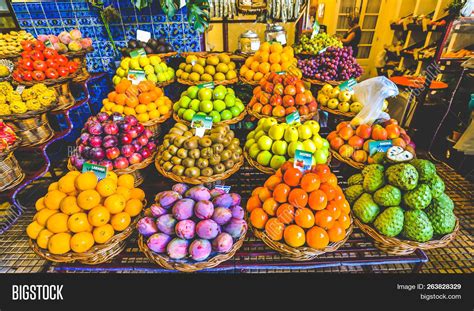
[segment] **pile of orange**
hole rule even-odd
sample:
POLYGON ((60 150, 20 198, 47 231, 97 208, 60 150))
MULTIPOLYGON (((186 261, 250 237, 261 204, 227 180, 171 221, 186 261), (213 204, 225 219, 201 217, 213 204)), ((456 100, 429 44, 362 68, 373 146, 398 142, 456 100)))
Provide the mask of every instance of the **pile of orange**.
POLYGON ((100 110, 110 114, 115 112, 125 115, 135 115, 140 122, 145 122, 170 114, 172 106, 171 100, 165 96, 163 90, 155 85, 153 82, 146 80, 142 81, 137 85, 132 84, 131 80, 123 79, 115 86, 115 90, 109 93, 107 98, 103 99, 103 108, 100 110))
POLYGON ((264 42, 259 49, 254 55, 247 58, 244 65, 240 68, 239 75, 249 81, 260 81, 266 73, 272 72, 291 71, 295 69, 297 65, 297 61, 294 55, 293 47, 289 46, 284 47, 278 42, 264 42))
POLYGON ((130 224, 132 217, 139 215, 143 208, 143 202, 146 194, 140 188, 134 188, 134 176, 127 174, 118 177, 113 171, 108 172, 106 178, 99 180, 93 172, 81 173, 77 171, 71 171, 49 186, 47 194, 37 200, 35 205, 37 212, 26 230, 28 236, 35 241, 40 248, 46 249, 53 254, 64 254, 71 251, 78 253, 88 252, 95 244, 105 244, 118 232, 125 230, 130 224))
POLYGON ((265 231, 266 235, 274 241, 281 241, 294 248, 306 245, 315 249, 324 249, 330 242, 338 242, 344 239, 347 229, 351 226, 350 206, 337 182, 337 177, 332 173, 327 165, 315 165, 310 171, 303 172, 293 166, 293 162, 286 162, 276 173, 268 178, 263 187, 256 188, 247 202, 246 210, 250 213, 249 219, 254 228, 265 231))

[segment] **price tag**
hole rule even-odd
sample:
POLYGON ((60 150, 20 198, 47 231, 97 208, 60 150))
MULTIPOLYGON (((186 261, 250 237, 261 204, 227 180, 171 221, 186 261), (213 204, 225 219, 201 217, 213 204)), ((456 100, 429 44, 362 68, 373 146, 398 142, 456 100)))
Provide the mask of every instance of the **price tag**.
POLYGON ((16 93, 17 92, 21 95, 25 89, 25 86, 23 85, 18 85, 16 89, 16 93))
POLYGON ((139 56, 146 56, 146 53, 144 49, 143 48, 139 48, 139 49, 134 50, 130 52, 130 54, 131 58, 135 58, 139 56))
POLYGON ((393 145, 391 140, 384 140, 380 141, 375 141, 369 142, 369 155, 372 156, 376 153, 379 152, 385 152, 393 145))
POLYGON ((191 123, 191 127, 196 129, 196 136, 203 137, 206 129, 211 129, 213 121, 212 117, 203 115, 197 115, 197 114, 193 116, 191 123))
POLYGON ((324 53, 327 49, 329 47, 326 47, 322 49, 317 53, 320 54, 324 53))
POLYGON ((219 189, 224 191, 225 193, 229 193, 231 189, 231 186, 221 185, 215 185, 215 189, 219 189))
POLYGON ((320 25, 318 21, 316 19, 313 24, 313 30, 311 36, 311 38, 313 38, 318 34, 320 29, 320 25))
POLYGON ((107 174, 107 167, 95 164, 92 164, 88 162, 87 162, 83 164, 82 173, 88 172, 91 171, 97 176, 98 180, 101 180, 105 178, 107 174))
POLYGON ((307 171, 307 170, 311 169, 313 161, 313 157, 312 153, 304 151, 298 149, 298 150, 295 151, 294 163, 294 167, 298 169, 303 172, 307 171))
POLYGON ((282 75, 286 74, 286 71, 280 71, 276 72, 278 75, 282 75))
POLYGON ((139 30, 138 28, 136 35, 137 40, 140 41, 144 42, 148 42, 151 37, 151 33, 147 31, 139 30))
POLYGON ((197 85, 198 89, 207 88, 213 89, 214 87, 215 86, 213 81, 209 82, 208 82, 197 85))
POLYGON ((44 42, 44 43, 47 48, 54 48, 53 44, 49 39, 44 42))
POLYGON ((145 72, 142 70, 129 70, 127 78, 135 85, 140 84, 138 83, 144 80, 145 80, 145 72))
POLYGON ((298 123, 300 122, 300 116, 298 111, 296 111, 286 116, 286 122, 287 124, 298 123))
POLYGON ((357 84, 357 82, 354 78, 350 78, 350 79, 340 84, 339 87, 340 90, 344 90, 349 89, 347 90, 352 90, 352 87, 357 84))

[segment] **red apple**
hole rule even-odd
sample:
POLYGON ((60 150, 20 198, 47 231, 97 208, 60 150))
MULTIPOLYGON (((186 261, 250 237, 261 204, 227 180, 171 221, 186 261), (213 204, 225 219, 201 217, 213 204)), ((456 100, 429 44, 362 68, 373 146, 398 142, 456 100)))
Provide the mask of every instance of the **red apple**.
POLYGON ((125 157, 121 156, 121 157, 116 158, 113 163, 114 163, 114 168, 119 169, 124 169, 128 167, 129 166, 129 162, 128 161, 125 157))
POLYGON ((129 144, 130 145, 123 145, 121 148, 121 154, 127 158, 131 156, 136 150, 134 146, 129 144))
POLYGON ((106 156, 109 160, 113 160, 119 157, 120 155, 120 150, 116 147, 106 148, 106 156))
POLYGON ((143 156, 139 153, 133 153, 128 159, 130 164, 132 165, 135 164, 141 163, 143 159, 143 156))
POLYGON ((120 138, 121 143, 124 145, 129 144, 131 143, 133 139, 131 135, 129 134, 122 134, 120 138))
POLYGON ((142 135, 137 138, 137 142, 142 146, 145 146, 148 142, 148 138, 144 135, 142 135))

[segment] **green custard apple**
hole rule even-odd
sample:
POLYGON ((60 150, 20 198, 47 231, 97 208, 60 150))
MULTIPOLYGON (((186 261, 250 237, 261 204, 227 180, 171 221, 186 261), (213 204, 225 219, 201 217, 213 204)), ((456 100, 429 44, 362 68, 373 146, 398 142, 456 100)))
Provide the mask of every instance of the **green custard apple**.
POLYGON ((403 209, 398 206, 393 206, 395 207, 390 207, 386 209, 376 218, 374 222, 374 226, 378 232, 386 236, 390 237, 394 237, 398 235, 402 231, 404 222, 404 213, 403 209))
POLYGON ((350 204, 354 203, 364 192, 363 186, 358 184, 357 185, 353 185, 348 187, 345 191, 345 196, 347 200, 350 204))
POLYGON ((426 213, 421 210, 409 210, 404 213, 404 223, 402 233, 403 236, 408 239, 419 242, 425 242, 430 240, 433 236, 433 227, 426 213))
POLYGON ((455 209, 454 208, 454 204, 452 200, 446 193, 442 193, 439 197, 435 198, 432 199, 432 205, 437 206, 451 210, 455 209))
POLYGON ((358 185, 362 185, 363 181, 363 175, 359 173, 359 174, 352 175, 348 180, 348 186, 358 185))
POLYGON ((361 172, 361 173, 364 177, 370 172, 374 170, 378 170, 379 171, 384 172, 384 166, 380 164, 372 164, 365 166, 361 172))
POLYGON ((407 192, 403 194, 403 201, 406 206, 411 209, 423 209, 427 207, 431 202, 432 198, 431 191, 428 185, 424 184, 419 184, 416 188, 407 192))
POLYGON ((431 205, 426 209, 426 213, 433 227, 433 235, 444 235, 453 232, 456 223, 456 219, 455 215, 451 209, 437 205, 431 205))
POLYGON ((419 176, 419 182, 427 182, 431 180, 434 176, 436 173, 436 168, 434 164, 428 160, 422 159, 415 159, 410 162, 410 164, 411 164, 415 167, 418 172, 419 176))
POLYGON ((376 164, 383 164, 386 156, 386 152, 376 152, 372 157, 373 162, 376 164))
POLYGON ((373 200, 371 195, 367 193, 363 193, 357 200, 354 204, 353 211, 357 218, 361 220, 364 223, 371 223, 375 220, 378 215, 380 211, 379 207, 373 200))
POLYGON ((435 174, 435 176, 430 180, 427 183, 429 186, 431 190, 432 196, 433 198, 437 198, 443 194, 445 190, 445 185, 443 181, 440 176, 435 174))
POLYGON ((384 175, 382 171, 375 169, 376 170, 372 170, 365 174, 363 182, 363 187, 366 192, 371 193, 372 193, 381 188, 385 184, 384 175))
POLYGON ((397 188, 391 185, 385 185, 385 186, 375 192, 373 198, 376 203, 381 206, 386 207, 395 206, 399 206, 401 202, 402 195, 400 190, 397 188))
POLYGON ((413 189, 417 186, 418 182, 418 173, 415 167, 411 164, 401 163, 402 164, 391 165, 385 172, 385 176, 387 177, 388 183, 402 190, 408 191, 413 189))

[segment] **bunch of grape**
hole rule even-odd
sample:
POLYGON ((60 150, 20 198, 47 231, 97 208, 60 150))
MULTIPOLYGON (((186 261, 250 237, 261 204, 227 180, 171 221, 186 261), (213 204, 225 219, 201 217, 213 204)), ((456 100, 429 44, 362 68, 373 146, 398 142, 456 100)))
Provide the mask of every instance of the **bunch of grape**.
POLYGON ((316 79, 322 81, 344 81, 353 78, 359 77, 362 73, 362 69, 352 54, 352 47, 337 48, 335 47, 330 47, 323 53, 319 54, 314 57, 298 61, 298 68, 300 68, 303 74, 303 76, 312 79, 316 79))
POLYGON ((341 47, 343 46, 341 42, 337 37, 329 35, 326 33, 320 33, 315 36, 316 37, 310 38, 306 36, 301 37, 299 44, 295 45, 294 48, 295 53, 306 52, 312 54, 316 54, 323 49, 332 46, 337 47, 341 47))

